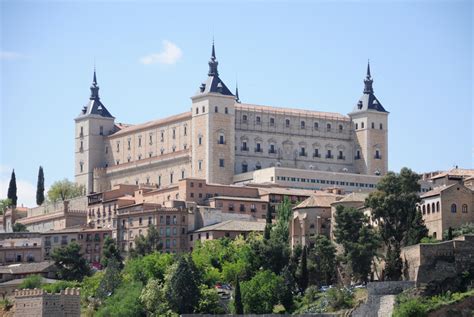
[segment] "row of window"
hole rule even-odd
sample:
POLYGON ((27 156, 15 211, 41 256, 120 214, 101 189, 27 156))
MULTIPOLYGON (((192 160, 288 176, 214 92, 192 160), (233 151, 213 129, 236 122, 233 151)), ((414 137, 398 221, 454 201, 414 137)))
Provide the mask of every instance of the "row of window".
POLYGON ((284 181, 299 182, 303 183, 324 184, 336 185, 347 186, 355 187, 368 188, 375 188, 376 186, 375 184, 363 183, 354 182, 340 181, 329 180, 319 179, 299 178, 293 177, 277 176, 277 180, 284 181))
MULTIPOLYGON (((219 113, 219 107, 217 106, 214 107, 214 112, 217 113, 219 113)), ((195 113, 198 114, 199 114, 199 107, 196 107, 195 109, 195 113)), ((227 114, 228 114, 228 107, 225 107, 224 109, 224 113, 227 114)), ((206 109, 206 107, 204 106, 202 106, 202 113, 205 113, 206 109)))
MULTIPOLYGON (((418 211, 421 211, 423 215, 438 212, 436 213, 440 212, 440 203, 439 201, 435 204, 434 202, 430 204, 431 203, 424 204, 420 206, 418 206, 418 211)), ((457 205, 458 204, 454 203, 450 205, 450 211, 453 213, 457 213, 457 205)), ((468 209, 469 209, 467 204, 462 204, 461 209, 462 213, 468 213, 468 209)))
MULTIPOLYGON (((364 129, 365 127, 365 123, 363 122, 361 122, 361 129, 364 129)), ((375 129, 375 124, 373 121, 371 124, 371 128, 374 129, 375 129)), ((358 130, 359 128, 359 124, 357 123, 355 123, 355 129, 358 130)), ((379 123, 379 129, 382 130, 383 128, 383 124, 381 123, 379 123)))
MULTIPOLYGON (((241 123, 246 124, 250 123, 249 122, 248 116, 244 113, 241 118, 241 123)), ((307 127, 306 121, 302 120, 301 120, 299 124, 300 129, 306 129, 307 127)), ((291 120, 289 119, 285 119, 284 126, 287 128, 291 128, 291 120)), ((256 116, 255 118, 255 122, 253 122, 257 125, 261 125, 262 121, 260 116, 256 116)), ((272 116, 269 120, 269 126, 273 127, 276 125, 275 120, 272 116)), ((332 132, 332 124, 327 122, 326 127, 326 131, 330 132, 331 130, 332 132)), ((313 129, 317 131, 319 130, 319 122, 314 122, 313 125, 313 129)), ((339 124, 337 128, 338 132, 343 132, 344 128, 343 124, 339 124)))

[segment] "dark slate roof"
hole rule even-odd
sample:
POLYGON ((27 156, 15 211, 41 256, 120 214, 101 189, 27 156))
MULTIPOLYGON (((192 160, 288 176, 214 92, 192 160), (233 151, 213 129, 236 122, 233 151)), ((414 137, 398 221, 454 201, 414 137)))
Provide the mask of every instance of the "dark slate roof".
POLYGON ((96 72, 94 68, 93 82, 90 88, 91 92, 90 101, 84 106, 79 116, 94 115, 98 115, 103 117, 114 118, 102 103, 99 96, 99 86, 97 85, 96 72))
POLYGON ((215 53, 214 42, 212 45, 212 50, 211 57, 209 61, 209 68, 208 77, 206 81, 202 83, 197 92, 196 95, 211 93, 216 93, 230 96, 234 96, 232 93, 224 83, 219 77, 218 68, 218 62, 215 53))
POLYGON ((234 96, 232 93, 225 84, 219 77, 220 76, 209 76, 206 81, 201 84, 200 88, 196 94, 196 95, 210 93, 217 93, 230 96, 234 96))
POLYGON ((387 112, 380 102, 374 94, 373 87, 372 88, 373 80, 370 71, 370 64, 368 64, 366 77, 364 80, 364 89, 363 94, 355 106, 353 112, 365 111, 369 110, 373 110, 381 112, 387 112))

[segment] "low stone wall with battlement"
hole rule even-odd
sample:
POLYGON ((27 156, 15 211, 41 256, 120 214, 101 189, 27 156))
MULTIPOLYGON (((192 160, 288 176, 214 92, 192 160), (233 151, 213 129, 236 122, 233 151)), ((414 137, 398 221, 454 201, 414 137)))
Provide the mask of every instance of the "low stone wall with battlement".
POLYGON ((46 291, 39 289, 34 289, 16 290, 14 294, 15 302, 15 317, 40 317, 44 316, 67 317, 80 317, 80 289, 68 288, 56 294, 48 293, 46 291))

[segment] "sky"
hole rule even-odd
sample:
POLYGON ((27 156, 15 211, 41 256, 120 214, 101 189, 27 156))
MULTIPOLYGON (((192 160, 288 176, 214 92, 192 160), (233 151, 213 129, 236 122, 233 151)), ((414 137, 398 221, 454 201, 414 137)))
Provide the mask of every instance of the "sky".
POLYGON ((96 66, 101 100, 118 122, 136 124, 187 111, 191 108, 191 97, 206 77, 213 37, 215 41, 220 76, 232 91, 238 82, 240 99, 247 103, 343 113, 349 113, 361 95, 368 58, 371 65, 375 94, 389 113, 389 169, 396 171, 405 166, 419 172, 449 169, 456 165, 466 168, 473 168, 473 1, 246 1, 236 2, 68 1, 0 1, 1 40, 0 51, 0 198, 6 197, 11 170, 16 169, 19 203, 34 207, 38 167, 43 165, 46 187, 63 178, 74 179, 74 119, 88 100, 94 65, 96 66))

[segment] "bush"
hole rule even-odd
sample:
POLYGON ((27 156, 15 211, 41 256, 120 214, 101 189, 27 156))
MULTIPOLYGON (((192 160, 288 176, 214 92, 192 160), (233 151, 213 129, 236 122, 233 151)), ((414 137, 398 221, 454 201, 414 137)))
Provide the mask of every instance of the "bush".
POLYGON ((19 286, 19 289, 31 289, 40 288, 42 284, 42 277, 43 276, 34 274, 35 275, 31 275, 27 276, 19 286))
POLYGON ((427 306, 418 299, 417 298, 413 298, 407 300, 395 307, 394 314, 393 312, 393 317, 422 317, 427 316, 427 306))
POLYGON ((81 287, 81 283, 74 281, 64 281, 63 280, 50 284, 45 284, 41 286, 42 289, 50 293, 58 293, 62 290, 66 289, 67 288, 76 288, 81 287))
POLYGON ((141 294, 142 290, 142 284, 138 282, 132 282, 134 283, 124 284, 116 290, 116 292, 112 296, 108 298, 94 316, 101 317, 107 317, 111 316, 118 317, 135 317, 144 316, 145 314, 144 310, 139 298, 141 294))
POLYGON ((342 309, 345 309, 352 308, 354 303, 354 296, 351 290, 344 288, 338 289, 340 288, 332 288, 328 290, 326 294, 330 308, 335 311, 342 309))

